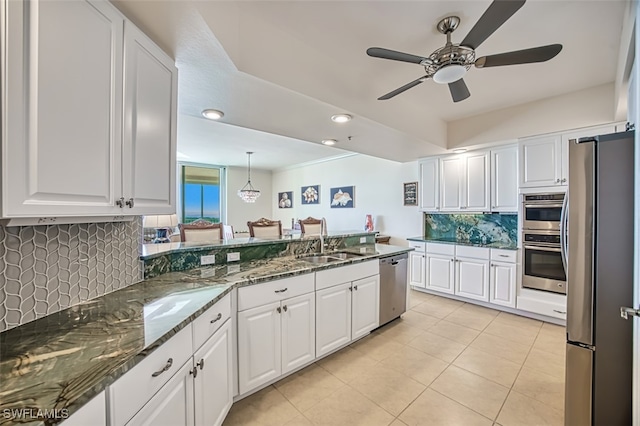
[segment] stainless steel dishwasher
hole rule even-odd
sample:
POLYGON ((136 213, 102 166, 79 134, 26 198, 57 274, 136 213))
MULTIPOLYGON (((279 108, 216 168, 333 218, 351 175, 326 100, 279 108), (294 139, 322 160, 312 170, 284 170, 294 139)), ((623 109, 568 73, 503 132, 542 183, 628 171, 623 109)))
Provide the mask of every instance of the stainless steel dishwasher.
POLYGON ((408 253, 381 258, 379 261, 380 283, 380 294, 379 325, 381 326, 389 322, 398 317, 406 311, 407 289, 407 271, 408 253))

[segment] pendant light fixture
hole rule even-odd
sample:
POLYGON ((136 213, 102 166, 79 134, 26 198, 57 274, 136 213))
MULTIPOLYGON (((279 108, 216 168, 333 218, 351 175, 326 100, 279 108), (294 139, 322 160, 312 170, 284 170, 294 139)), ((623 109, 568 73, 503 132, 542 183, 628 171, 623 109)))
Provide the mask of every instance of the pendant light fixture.
POLYGON ((254 188, 251 183, 250 166, 250 157, 253 152, 247 152, 248 158, 248 181, 246 185, 241 189, 237 193, 240 198, 244 201, 248 203, 255 203, 256 199, 260 196, 260 191, 254 188))

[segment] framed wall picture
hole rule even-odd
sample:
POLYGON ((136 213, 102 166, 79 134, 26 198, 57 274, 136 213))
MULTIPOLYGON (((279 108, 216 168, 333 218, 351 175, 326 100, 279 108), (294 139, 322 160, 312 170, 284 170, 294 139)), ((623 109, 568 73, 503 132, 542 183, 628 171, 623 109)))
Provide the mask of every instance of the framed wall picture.
POLYGON ((301 187, 301 205, 311 205, 320 204, 320 185, 310 185, 301 187))
POLYGON ((403 194, 404 206, 418 206, 418 182, 403 183, 403 194))
POLYGON ((278 204, 279 208, 292 208, 293 206, 293 191, 289 191, 285 192, 279 192, 278 195, 278 204))
POLYGON ((353 208, 355 203, 355 186, 348 186, 344 187, 330 188, 330 195, 331 201, 330 208, 353 208))

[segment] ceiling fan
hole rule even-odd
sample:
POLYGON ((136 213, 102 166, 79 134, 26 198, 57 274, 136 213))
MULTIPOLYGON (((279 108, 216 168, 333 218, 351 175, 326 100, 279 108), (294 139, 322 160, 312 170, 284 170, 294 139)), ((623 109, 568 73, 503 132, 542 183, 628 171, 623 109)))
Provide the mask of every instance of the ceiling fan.
POLYGON ((447 36, 447 44, 425 57, 377 47, 367 48, 367 55, 374 57, 418 64, 425 68, 426 75, 382 96, 377 100, 387 100, 431 78, 437 83, 448 84, 454 103, 468 98, 470 93, 464 81, 463 77, 473 64, 477 68, 482 68, 540 62, 544 62, 553 58, 562 50, 562 44, 554 44, 476 58, 475 50, 517 11, 524 5, 525 0, 494 0, 460 44, 451 42, 451 33, 459 26, 460 18, 456 16, 445 17, 437 25, 437 30, 447 36))

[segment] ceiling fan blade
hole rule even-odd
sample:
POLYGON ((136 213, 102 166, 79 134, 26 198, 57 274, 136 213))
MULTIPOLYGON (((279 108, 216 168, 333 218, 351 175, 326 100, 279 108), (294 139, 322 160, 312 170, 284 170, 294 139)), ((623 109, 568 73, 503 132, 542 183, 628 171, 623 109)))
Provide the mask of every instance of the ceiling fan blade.
POLYGON ((369 56, 380 58, 412 63, 419 64, 423 61, 428 59, 423 57, 387 49, 383 48, 376 47, 372 47, 366 51, 369 56))
POLYGON ((516 12, 524 5, 525 0, 494 0, 475 25, 460 44, 471 48, 475 50, 482 43, 490 36, 516 12))
POLYGON ((462 78, 454 82, 448 84, 452 97, 454 102, 458 102, 466 99, 470 97, 470 93, 463 79, 462 78))
POLYGON ((428 76, 424 76, 411 82, 382 96, 377 99, 379 100, 387 100, 407 90, 420 84, 427 79, 428 79, 428 76))
POLYGON ((553 44, 544 46, 499 54, 486 56, 478 58, 475 62, 475 67, 480 68, 502 66, 511 65, 544 62, 554 58, 562 50, 563 46, 560 44, 553 44))

